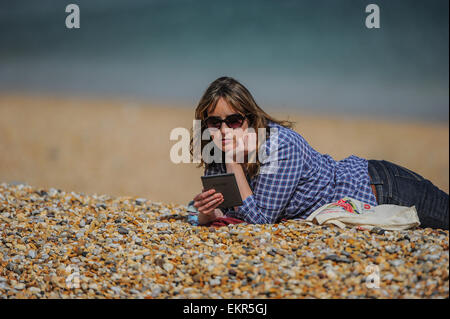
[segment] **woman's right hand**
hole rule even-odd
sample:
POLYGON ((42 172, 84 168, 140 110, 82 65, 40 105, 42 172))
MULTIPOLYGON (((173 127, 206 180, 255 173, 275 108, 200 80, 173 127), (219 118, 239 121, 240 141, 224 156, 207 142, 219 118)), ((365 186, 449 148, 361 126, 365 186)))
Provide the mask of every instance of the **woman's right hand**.
POLYGON ((216 193, 215 189, 211 189, 207 191, 203 191, 194 197, 194 207, 196 207, 199 212, 206 215, 209 215, 214 212, 218 205, 222 203, 224 199, 222 194, 220 193, 216 193))

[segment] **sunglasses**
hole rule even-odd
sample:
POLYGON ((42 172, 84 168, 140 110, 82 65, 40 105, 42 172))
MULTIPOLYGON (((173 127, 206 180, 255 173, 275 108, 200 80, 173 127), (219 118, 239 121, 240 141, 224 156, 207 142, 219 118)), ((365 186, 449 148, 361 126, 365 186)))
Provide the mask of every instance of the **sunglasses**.
POLYGON ((233 114, 226 117, 223 121, 220 117, 214 116, 209 117, 204 120, 205 123, 208 128, 215 128, 220 129, 223 122, 225 122, 228 127, 233 129, 240 128, 243 124, 246 117, 240 114, 233 114))

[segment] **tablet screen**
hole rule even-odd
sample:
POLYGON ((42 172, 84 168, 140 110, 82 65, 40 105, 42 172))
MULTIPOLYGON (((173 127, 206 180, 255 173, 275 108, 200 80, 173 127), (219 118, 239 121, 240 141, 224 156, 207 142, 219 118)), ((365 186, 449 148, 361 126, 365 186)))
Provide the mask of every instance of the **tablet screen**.
POLYGON ((242 200, 236 180, 234 173, 227 173, 225 174, 221 174, 205 176, 201 177, 203 185, 205 191, 213 188, 217 192, 222 193, 224 200, 217 208, 230 208, 236 206, 240 206, 243 204, 242 200))

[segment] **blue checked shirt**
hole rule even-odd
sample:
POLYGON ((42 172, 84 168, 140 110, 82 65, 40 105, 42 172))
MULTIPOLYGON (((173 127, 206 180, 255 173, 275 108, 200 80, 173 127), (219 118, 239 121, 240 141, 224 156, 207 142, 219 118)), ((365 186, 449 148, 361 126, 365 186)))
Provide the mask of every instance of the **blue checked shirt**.
MULTIPOLYGON (((246 177, 253 194, 247 197, 237 211, 231 208, 224 210, 226 216, 241 219, 248 223, 261 224, 278 222, 282 219, 306 218, 318 208, 327 203, 334 202, 347 196, 375 206, 377 205, 376 199, 371 189, 368 171, 368 161, 353 155, 337 162, 329 154, 322 154, 313 149, 301 135, 294 131, 270 121, 267 128, 278 130, 278 155, 276 159, 276 169, 268 173, 261 173, 261 170, 271 164, 271 160, 264 162, 260 168, 260 173, 252 179, 246 177)), ((205 175, 213 175, 226 172, 225 163, 213 164, 205 170, 205 175)), ((266 140, 266 154, 269 154, 270 146, 272 135, 266 140)))

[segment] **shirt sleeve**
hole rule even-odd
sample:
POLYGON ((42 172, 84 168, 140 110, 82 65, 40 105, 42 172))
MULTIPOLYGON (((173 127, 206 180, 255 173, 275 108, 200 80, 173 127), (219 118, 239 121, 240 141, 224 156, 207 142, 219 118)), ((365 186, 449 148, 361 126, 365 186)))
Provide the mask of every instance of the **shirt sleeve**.
POLYGON ((268 223, 272 224, 283 218, 283 213, 285 208, 291 199, 297 186, 300 182, 302 171, 302 148, 295 144, 286 141, 279 145, 277 158, 261 165, 260 172, 257 176, 252 195, 248 196, 239 207, 237 211, 231 210, 227 211, 227 216, 237 218, 249 223, 259 224, 268 223))

